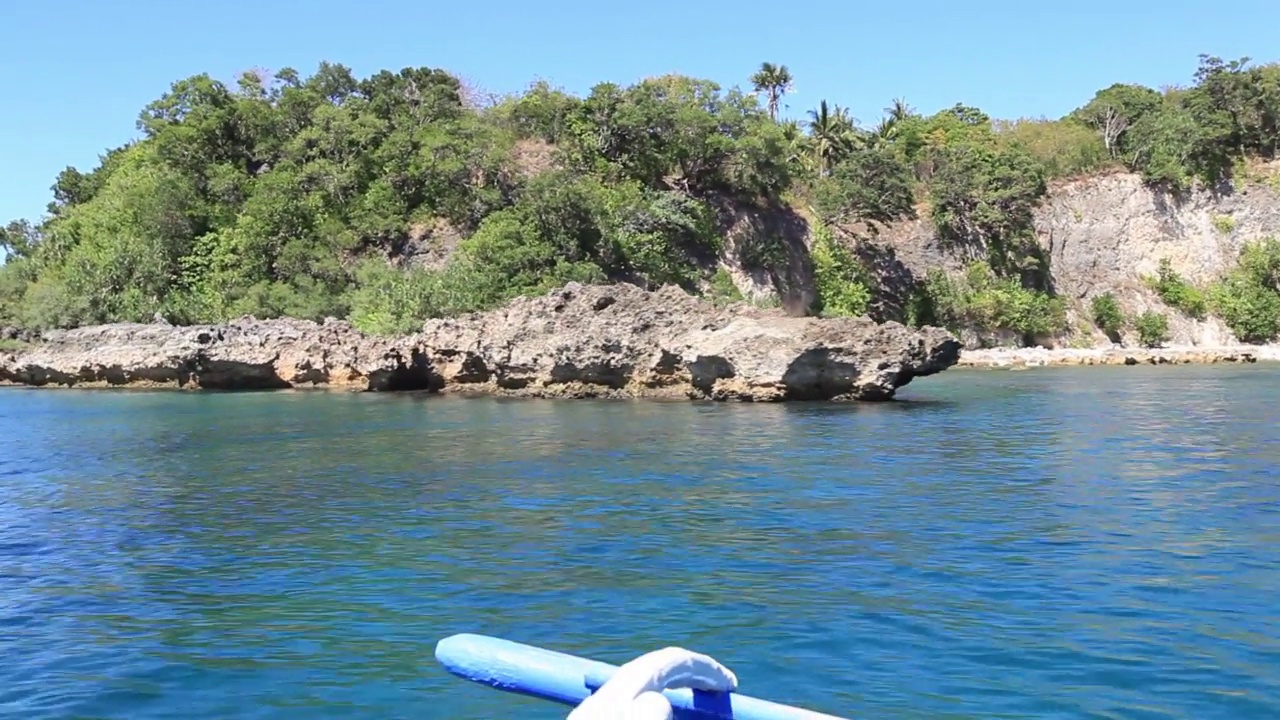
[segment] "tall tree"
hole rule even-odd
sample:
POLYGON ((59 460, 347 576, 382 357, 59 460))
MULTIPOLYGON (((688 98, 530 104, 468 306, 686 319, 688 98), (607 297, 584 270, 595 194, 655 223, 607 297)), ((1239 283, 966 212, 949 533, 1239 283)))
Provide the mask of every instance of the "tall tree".
POLYGON ((788 68, 784 65, 777 65, 767 62, 763 62, 758 71, 751 76, 750 80, 756 92, 764 94, 767 99, 767 106, 771 119, 777 120, 780 101, 783 96, 793 88, 793 78, 788 68))
POLYGON ((20 257, 28 255, 39 242, 38 230, 29 222, 25 220, 14 220, 4 227, 0 227, 0 262, 6 256, 15 256, 20 257))
POLYGON ((809 111, 810 118, 809 127, 813 150, 817 157, 817 163, 821 175, 826 175, 830 168, 857 145, 858 135, 854 121, 846 109, 836 105, 829 105, 826 100, 822 100, 817 108, 809 111))
POLYGON ((898 121, 893 114, 882 118, 870 132, 866 139, 868 144, 877 147, 885 145, 892 142, 897 136, 898 132, 898 121))
POLYGON ((891 121, 895 123, 903 121, 915 115, 915 110, 907 102, 904 98, 895 98, 889 107, 885 108, 885 111, 891 121))
POLYGON ((1111 158, 1119 158, 1130 149, 1126 136, 1133 127, 1146 116, 1159 111, 1164 101, 1157 91, 1138 85, 1117 83, 1097 92, 1089 103, 1073 112, 1073 116, 1098 132, 1111 158))

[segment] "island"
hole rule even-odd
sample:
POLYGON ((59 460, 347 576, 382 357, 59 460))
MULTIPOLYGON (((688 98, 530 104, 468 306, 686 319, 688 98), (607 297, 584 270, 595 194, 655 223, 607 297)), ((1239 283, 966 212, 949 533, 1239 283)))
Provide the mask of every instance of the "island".
POLYGON ((956 367, 1274 360, 1280 317, 1280 170, 1275 158, 1280 129, 1280 66, 1201 56, 1190 85, 1162 90, 1114 83, 1059 119, 996 119, 964 103, 923 114, 897 98, 871 126, 826 100, 796 118, 783 112, 794 79, 785 64, 763 63, 741 88, 677 74, 598 84, 581 97, 541 81, 510 97, 488 94, 442 69, 419 67, 358 78, 343 65, 323 63, 307 78, 292 69, 247 72, 229 83, 204 74, 180 80, 139 113, 140 137, 105 152, 96 168, 60 172, 44 217, 10 222, 0 233, 0 383, 61 386, 300 387, 461 390, 554 396, 650 396, 761 400, 850 398, 887 399, 910 380, 956 367))

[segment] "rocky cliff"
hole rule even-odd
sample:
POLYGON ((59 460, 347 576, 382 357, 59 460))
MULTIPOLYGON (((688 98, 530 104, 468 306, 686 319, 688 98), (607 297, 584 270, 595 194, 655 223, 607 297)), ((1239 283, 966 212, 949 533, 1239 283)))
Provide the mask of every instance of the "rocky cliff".
POLYGON ((1210 317, 1197 322, 1164 305, 1142 279, 1156 274, 1161 259, 1168 259, 1174 270, 1193 283, 1207 284, 1226 274, 1236 263, 1243 243, 1280 233, 1280 192, 1268 184, 1250 182, 1176 195, 1150 188, 1136 174, 1120 173, 1063 184, 1055 188, 1037 216, 1037 233, 1049 256, 1054 289, 1069 300, 1076 315, 1088 319, 1087 302, 1100 293, 1113 292, 1126 311, 1135 314, 1153 310, 1169 314, 1173 343, 1210 346, 1235 344, 1236 339, 1220 320, 1210 317))
POLYGON ((554 397, 660 397, 763 401, 803 399, 888 399, 911 379, 943 371, 958 362, 959 342, 947 332, 932 327, 914 331, 896 323, 878 324, 866 319, 826 319, 794 317, 741 304, 718 308, 672 287, 651 293, 633 286, 585 286, 572 284, 543 296, 517 299, 500 310, 426 323, 419 334, 394 338, 369 337, 342 321, 255 320, 249 317, 223 326, 110 325, 47 333, 41 342, 23 351, 0 356, 0 381, 30 385, 93 386, 159 386, 228 389, 338 386, 361 390, 451 390, 554 397))
MULTIPOLYGON (((1098 294, 1113 292, 1126 314, 1135 315, 1151 310, 1168 314, 1173 345, 1224 346, 1238 342, 1222 321, 1211 317, 1197 322, 1165 306, 1142 280, 1155 274, 1161 259, 1168 258, 1174 270, 1192 282, 1208 284, 1232 268, 1244 243, 1280 233, 1280 183, 1264 178, 1275 169, 1261 168, 1259 178, 1211 189, 1201 188, 1179 195, 1152 188, 1136 174, 1119 172, 1054 184, 1035 216, 1037 238, 1048 254, 1053 290, 1068 300, 1068 324, 1074 337, 1059 338, 1062 343, 1109 345, 1110 341, 1089 322, 1089 302, 1098 294)), ((895 316, 912 284, 921 280, 931 267, 959 271, 964 263, 941 247, 931 220, 925 218, 896 225, 858 244, 864 259, 871 258, 881 283, 884 315, 895 316)), ((1135 342, 1135 337, 1125 337, 1126 344, 1135 342)))

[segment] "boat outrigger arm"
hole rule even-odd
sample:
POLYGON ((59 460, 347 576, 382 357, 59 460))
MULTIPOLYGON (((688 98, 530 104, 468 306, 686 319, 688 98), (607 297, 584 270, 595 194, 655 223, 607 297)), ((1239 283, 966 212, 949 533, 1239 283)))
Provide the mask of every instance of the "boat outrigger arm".
POLYGON ((843 720, 832 716, 738 694, 736 675, 711 657, 675 647, 647 653, 620 667, 560 652, 481 635, 461 634, 442 639, 436 646, 436 659, 450 672, 465 679, 505 691, 536 697, 573 706, 567 720, 843 720))

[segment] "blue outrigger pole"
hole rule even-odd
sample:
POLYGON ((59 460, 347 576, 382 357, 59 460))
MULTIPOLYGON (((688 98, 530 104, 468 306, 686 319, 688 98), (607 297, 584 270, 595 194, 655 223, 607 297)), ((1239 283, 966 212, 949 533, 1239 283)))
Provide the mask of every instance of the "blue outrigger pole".
MULTIPOLYGON (((576 707, 598 690, 620 670, 619 666, 497 638, 473 634, 457 634, 438 641, 435 654, 438 661, 450 672, 465 679, 505 691, 544 699, 576 707)), ((663 690, 675 720, 843 720, 840 718, 730 692, 714 692, 683 688, 663 690)))

